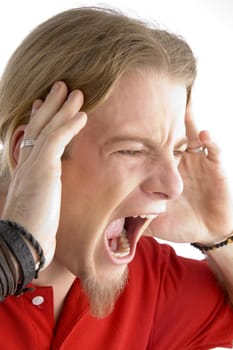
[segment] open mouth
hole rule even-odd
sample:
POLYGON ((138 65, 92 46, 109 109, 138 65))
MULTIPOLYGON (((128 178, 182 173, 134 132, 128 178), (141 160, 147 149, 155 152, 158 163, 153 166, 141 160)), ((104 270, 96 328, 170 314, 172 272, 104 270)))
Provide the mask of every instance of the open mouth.
POLYGON ((132 216, 118 219, 109 224, 105 231, 106 244, 108 252, 114 262, 123 263, 133 259, 135 252, 136 248, 136 244, 141 234, 156 215, 141 215, 134 217, 132 216))

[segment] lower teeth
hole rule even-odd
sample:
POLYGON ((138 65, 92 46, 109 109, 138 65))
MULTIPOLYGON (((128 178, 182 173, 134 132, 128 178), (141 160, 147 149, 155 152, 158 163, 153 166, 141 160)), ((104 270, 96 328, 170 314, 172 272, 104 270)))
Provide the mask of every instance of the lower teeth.
POLYGON ((112 254, 116 257, 117 257, 121 258, 129 255, 129 252, 123 252, 125 253, 121 252, 123 253, 117 252, 112 252, 112 254))
POLYGON ((118 250, 116 251, 112 251, 112 254, 117 257, 121 258, 126 256, 129 255, 130 251, 130 247, 128 239, 126 235, 126 231, 124 229, 121 235, 118 239, 118 250))

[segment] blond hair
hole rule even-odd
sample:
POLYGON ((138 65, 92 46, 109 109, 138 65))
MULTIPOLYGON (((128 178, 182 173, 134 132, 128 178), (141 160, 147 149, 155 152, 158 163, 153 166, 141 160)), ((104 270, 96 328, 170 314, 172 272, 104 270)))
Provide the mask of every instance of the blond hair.
POLYGON ((196 75, 196 63, 192 51, 183 39, 138 20, 131 18, 115 10, 96 8, 75 8, 59 14, 47 20, 30 33, 16 50, 10 59, 0 82, 0 138, 4 146, 2 154, 1 174, 5 170, 9 170, 10 165, 9 158, 9 146, 13 133, 18 126, 28 122, 33 101, 38 98, 44 99, 55 81, 62 80, 67 84, 69 90, 77 88, 83 91, 85 99, 83 110, 89 111, 93 109, 107 98, 118 80, 126 71, 144 68, 150 68, 167 73, 173 77, 181 79, 186 83, 188 97, 196 75))

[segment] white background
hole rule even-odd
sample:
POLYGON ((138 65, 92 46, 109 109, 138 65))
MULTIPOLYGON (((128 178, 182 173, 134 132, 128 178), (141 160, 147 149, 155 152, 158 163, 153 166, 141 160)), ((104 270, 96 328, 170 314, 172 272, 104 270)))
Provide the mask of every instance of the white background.
MULTIPOLYGON (((210 130, 222 149, 223 160, 229 179, 233 179, 232 147, 233 143, 232 127, 233 111, 232 107, 233 95, 233 6, 233 0, 145 0, 136 2, 135 0, 107 0, 103 3, 95 1, 84 1, 58 0, 51 1, 45 0, 34 1, 30 0, 9 0, 1 3, 0 8, 0 73, 2 72, 7 60, 12 52, 29 31, 42 21, 54 14, 68 8, 83 5, 105 5, 117 7, 139 17, 153 19, 160 25, 181 35, 189 42, 198 60, 198 76, 195 87, 194 100, 194 107, 196 119, 200 128, 210 130)), ((187 245, 176 245, 177 252, 186 256, 200 258, 200 254, 187 245)))
MULTIPOLYGON (((58 12, 75 6, 86 5, 104 5, 116 7, 126 11, 135 16, 156 20, 159 25, 183 36, 191 45, 198 60, 198 77, 195 85, 194 96, 194 106, 195 116, 200 128, 209 129, 221 147, 224 164, 231 183, 233 184, 233 172, 232 151, 233 141, 232 128, 233 112, 232 108, 233 92, 233 4, 233 0, 145 0, 138 2, 134 0, 107 0, 103 3, 95 1, 47 0, 34 1, 30 0, 7 0, 0 8, 0 75, 12 52, 21 41, 37 24, 58 12)), ((201 255, 186 245, 180 245, 176 248, 183 255, 199 257, 201 255)))

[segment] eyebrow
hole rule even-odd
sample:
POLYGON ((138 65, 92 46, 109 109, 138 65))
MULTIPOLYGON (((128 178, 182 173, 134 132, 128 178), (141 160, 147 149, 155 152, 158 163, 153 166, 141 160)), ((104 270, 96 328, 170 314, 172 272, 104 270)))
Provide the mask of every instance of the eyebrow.
MULTIPOLYGON (((115 136, 109 139, 105 144, 107 146, 108 146, 114 143, 127 142, 137 142, 142 144, 148 147, 149 148, 153 148, 152 142, 147 138, 145 137, 136 136, 126 135, 123 135, 119 136, 115 136)), ((188 144, 188 138, 186 137, 184 137, 175 144, 175 148, 178 148, 188 144)))

